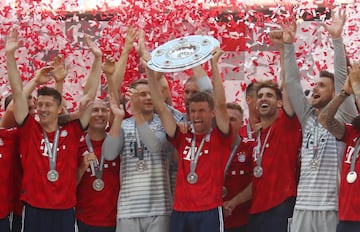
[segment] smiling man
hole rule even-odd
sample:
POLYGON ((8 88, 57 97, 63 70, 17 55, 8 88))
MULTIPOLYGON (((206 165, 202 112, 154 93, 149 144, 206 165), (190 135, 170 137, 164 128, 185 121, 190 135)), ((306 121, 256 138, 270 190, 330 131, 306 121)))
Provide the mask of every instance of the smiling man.
POLYGON ((291 218, 295 201, 296 193, 298 158, 298 152, 300 144, 300 125, 297 119, 289 109, 286 94, 282 93, 277 84, 272 81, 258 82, 257 93, 257 99, 256 106, 259 112, 260 120, 262 127, 258 134, 255 147, 253 151, 254 160, 253 179, 253 191, 252 202, 248 227, 248 231, 257 232, 286 232, 288 225, 288 218, 291 218), (286 149, 282 148, 286 143, 286 149))
MULTIPOLYGON (((285 60, 286 86, 294 111, 301 122, 303 138, 301 150, 301 165, 299 182, 297 191, 298 193, 295 206, 293 219, 290 232, 335 232, 338 221, 338 199, 340 170, 339 165, 344 148, 344 144, 336 139, 330 132, 319 123, 318 115, 332 99, 335 93, 341 90, 345 82, 347 74, 347 64, 342 35, 343 28, 346 20, 346 15, 343 10, 337 17, 336 13, 332 14, 332 20, 328 24, 324 24, 325 29, 331 34, 334 50, 334 75, 331 75, 327 72, 321 72, 309 100, 305 97, 303 91, 300 81, 300 73, 296 61, 295 48, 294 44, 296 31, 296 23, 284 28, 284 32, 281 36, 281 39, 284 44, 285 56, 285 60)), ((357 115, 357 110, 353 98, 347 98, 337 112, 336 117, 341 123, 351 122, 352 118, 357 115)))
MULTIPOLYGON (((19 128, 20 139, 19 146, 23 171, 23 177, 21 189, 21 200, 25 202, 23 232, 31 231, 46 232, 50 231, 57 232, 68 232, 75 231, 74 222, 74 208, 76 201, 76 177, 78 165, 78 151, 80 138, 88 124, 91 113, 91 107, 86 107, 95 96, 100 81, 102 52, 87 36, 85 40, 95 58, 87 82, 87 92, 83 97, 82 103, 83 109, 79 119, 70 122, 62 126, 58 126, 58 116, 62 112, 61 95, 56 89, 45 86, 38 90, 36 108, 40 121, 35 120, 34 116, 30 114, 27 97, 23 90, 22 83, 16 64, 15 53, 20 43, 17 31, 11 30, 8 35, 5 48, 9 81, 13 93, 14 107, 14 116, 19 128)), ((51 78, 50 72, 53 68, 49 67, 41 74, 43 78, 51 78)))
MULTIPOLYGON (((232 137, 230 135, 231 130, 226 109, 226 103, 225 94, 218 68, 218 60, 223 52, 218 48, 213 50, 211 62, 214 97, 206 92, 199 92, 194 94, 188 99, 189 109, 189 116, 192 126, 192 130, 185 133, 181 132, 177 124, 173 115, 161 99, 158 85, 156 81, 156 76, 161 75, 152 71, 147 68, 147 73, 151 92, 155 106, 167 135, 168 140, 172 143, 177 150, 179 155, 178 160, 178 170, 175 189, 175 194, 173 210, 170 223, 170 232, 185 232, 189 231, 206 232, 218 232, 223 231, 222 200, 222 190, 224 179, 224 169, 231 150, 232 137), (213 127, 213 120, 215 116, 216 123, 213 127)), ((142 60, 145 64, 146 57, 142 60)))

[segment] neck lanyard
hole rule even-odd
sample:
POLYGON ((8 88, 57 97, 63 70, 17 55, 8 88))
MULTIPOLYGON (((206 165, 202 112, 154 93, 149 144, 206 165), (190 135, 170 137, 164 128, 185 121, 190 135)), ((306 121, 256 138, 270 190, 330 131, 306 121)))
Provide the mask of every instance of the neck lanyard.
POLYGON ((195 133, 192 140, 191 150, 190 165, 190 173, 195 173, 196 168, 200 154, 206 138, 208 138, 210 134, 210 132, 208 132, 202 139, 200 144, 195 154, 196 137, 195 133))
POLYGON ((138 131, 136 127, 136 124, 134 130, 135 132, 136 142, 133 144, 135 153, 135 157, 138 157, 140 161, 141 160, 144 160, 144 152, 143 145, 140 139, 140 137, 138 131))
POLYGON ((241 143, 241 138, 238 134, 236 137, 236 140, 231 152, 228 160, 227 161, 225 168, 224 175, 224 179, 225 179, 227 172, 230 166, 236 152, 240 143, 241 143))
POLYGON ((313 158, 311 159, 316 160, 314 159, 318 158, 318 149, 319 151, 318 144, 318 128, 319 130, 318 126, 319 126, 317 118, 315 119, 314 130, 314 134, 313 149, 313 158))
POLYGON ((263 144, 261 146, 261 131, 259 131, 257 138, 258 142, 256 148, 256 156, 257 154, 256 160, 256 164, 261 167, 262 159, 265 148, 270 134, 272 128, 270 127, 267 133, 263 144), (260 151, 261 148, 261 153, 260 151))
MULTIPOLYGON (((101 179, 103 174, 104 158, 104 157, 101 153, 100 156, 100 166, 98 166, 98 162, 96 165, 96 163, 94 164, 93 162, 90 164, 91 170, 95 175, 97 179, 101 179)), ((95 156, 95 153, 90 139, 88 134, 86 134, 85 138, 86 142, 89 152, 89 153, 93 153, 95 156)))
POLYGON ((248 139, 253 139, 251 127, 250 123, 250 119, 249 122, 246 127, 247 127, 247 133, 248 139))
POLYGON ((52 149, 46 132, 43 129, 43 135, 48 152, 48 156, 49 162, 50 170, 56 170, 56 168, 57 152, 59 137, 59 131, 60 131, 58 127, 57 127, 55 135, 53 144, 52 149))
POLYGON ((359 143, 360 145, 360 138, 357 138, 357 140, 354 149, 353 154, 351 160, 350 170, 347 175, 346 178, 347 182, 350 183, 354 183, 356 181, 357 177, 357 173, 355 171, 355 166, 356 160, 358 156, 358 153, 360 149, 359 143))

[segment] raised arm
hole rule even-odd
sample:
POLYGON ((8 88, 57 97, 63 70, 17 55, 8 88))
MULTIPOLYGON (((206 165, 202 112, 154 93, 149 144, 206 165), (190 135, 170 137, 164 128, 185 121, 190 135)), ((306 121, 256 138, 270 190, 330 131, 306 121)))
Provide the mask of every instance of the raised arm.
POLYGON ((206 72, 202 67, 201 65, 200 65, 193 68, 192 69, 193 73, 193 77, 194 77, 201 92, 202 91, 207 91, 211 92, 213 91, 211 81, 208 76, 206 72))
POLYGON ((22 82, 19 71, 18 72, 15 56, 15 52, 19 46, 19 42, 18 31, 12 29, 9 33, 6 41, 5 50, 7 62, 8 77, 13 96, 14 112, 14 117, 17 124, 21 125, 29 112, 27 99, 30 94, 35 87, 39 84, 45 83, 51 79, 50 72, 53 68, 52 66, 48 66, 44 67, 38 71, 34 79, 30 81, 26 88, 25 88, 23 92, 22 82))
POLYGON ((107 79, 110 92, 113 93, 115 98, 118 103, 120 103, 119 88, 120 87, 122 83, 124 78, 129 54, 133 48, 133 44, 135 39, 137 35, 137 32, 133 27, 129 27, 128 30, 126 37, 124 46, 120 58, 116 63, 114 72, 110 78, 107 79))
MULTIPOLYGON (((334 80, 335 88, 335 92, 338 94, 344 85, 347 77, 347 70, 346 55, 342 37, 343 28, 346 21, 345 9, 339 11, 339 14, 333 13, 330 21, 322 24, 329 33, 331 35, 334 47, 334 74, 335 78, 334 80)), ((353 118, 357 115, 357 111, 353 97, 348 97, 340 107, 336 115, 337 119, 344 123, 350 123, 353 118)))
POLYGON ((175 137, 176 127, 176 122, 171 112, 164 102, 163 97, 161 93, 159 84, 158 83, 157 78, 163 74, 159 73, 158 73, 152 70, 147 67, 146 63, 148 60, 150 58, 145 56, 141 58, 142 63, 146 69, 146 73, 148 77, 148 80, 153 103, 157 113, 159 116, 166 133, 169 137, 173 138, 175 137))
POLYGON ((284 48, 283 35, 283 31, 272 31, 270 34, 270 38, 272 42, 278 46, 279 46, 280 54, 280 63, 281 73, 280 71, 281 85, 282 94, 283 108, 284 110, 288 116, 292 117, 295 113, 290 102, 287 89, 285 83, 285 78, 284 57, 284 48))
MULTIPOLYGON (((32 98, 31 94, 37 86, 47 83, 51 78, 50 74, 53 68, 52 66, 46 66, 41 68, 41 69, 37 71, 35 77, 28 82, 25 86, 23 90, 23 94, 24 94, 27 100, 27 104, 30 97, 31 98, 32 98)), ((16 124, 14 113, 14 101, 12 100, 7 107, 0 124, 0 127, 8 128, 15 127, 17 123, 16 124)), ((28 103, 27 107, 29 107, 28 103)), ((30 113, 32 112, 27 111, 30 113)), ((10 76, 10 71, 9 74, 10 76)))
MULTIPOLYGON (((88 35, 85 35, 85 42, 94 56, 94 60, 87 81, 85 85, 83 98, 88 100, 93 101, 96 96, 97 90, 99 85, 101 72, 102 70, 101 65, 102 67, 102 53, 100 48, 92 41, 88 35)), ((80 117, 79 117, 81 124, 83 128, 86 128, 90 119, 92 109, 93 108, 89 107, 85 109, 85 111, 80 113, 80 117)))
POLYGON ((64 56, 60 55, 58 55, 54 60, 52 64, 54 68, 54 69, 52 72, 54 76, 55 80, 55 88, 61 95, 63 92, 63 88, 65 77, 67 76, 68 72, 68 67, 66 67, 65 62, 64 56))
POLYGON ((225 134, 228 134, 230 129, 229 122, 230 122, 226 107, 226 99, 224 87, 223 85, 218 66, 218 61, 223 52, 220 48, 215 48, 212 52, 212 56, 213 56, 211 60, 212 74, 213 85, 214 101, 214 109, 215 113, 216 123, 221 132, 225 134))
POLYGON ((289 99, 292 107, 298 118, 302 122, 305 115, 308 110, 311 106, 305 96, 303 90, 300 79, 300 72, 296 60, 294 42, 296 31, 296 23, 292 22, 291 24, 284 28, 283 34, 284 48, 284 59, 285 81, 286 87, 289 99))
POLYGON ((22 124, 29 111, 28 112, 28 107, 27 98, 23 92, 22 83, 15 59, 15 52, 19 46, 18 31, 13 29, 9 33, 7 37, 5 48, 8 76, 9 81, 13 96, 15 121, 20 125, 22 124))

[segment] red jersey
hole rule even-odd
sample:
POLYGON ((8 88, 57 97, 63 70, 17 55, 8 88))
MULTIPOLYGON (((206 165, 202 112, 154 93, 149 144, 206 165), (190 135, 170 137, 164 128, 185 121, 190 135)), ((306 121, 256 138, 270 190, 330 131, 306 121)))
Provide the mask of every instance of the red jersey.
POLYGON ((190 166, 192 141, 194 136, 191 132, 184 134, 181 133, 178 126, 176 130, 175 138, 168 138, 170 142, 174 145, 178 152, 178 168, 175 191, 174 204, 175 211, 190 212, 203 211, 215 208, 222 205, 222 189, 224 181, 224 169, 231 151, 231 147, 232 137, 230 132, 228 136, 221 133, 217 127, 213 129, 209 136, 205 135, 196 135, 195 151, 197 151, 202 140, 205 137, 196 168, 196 173, 198 176, 198 180, 196 184, 191 184, 187 181, 187 177, 190 171, 190 166))
MULTIPOLYGON (((225 177, 225 186, 227 190, 227 194, 223 200, 228 201, 241 192, 251 183, 252 179, 252 151, 254 143, 241 138, 241 143, 240 143, 225 177)), ((248 222, 248 217, 249 211, 251 204, 251 200, 250 200, 239 205, 234 209, 233 208, 232 214, 224 218, 225 220, 225 229, 229 229, 246 225, 248 222)))
MULTIPOLYGON (((104 188, 100 191, 95 191, 92 186, 93 182, 97 177, 92 175, 90 168, 87 169, 82 178, 77 188, 77 201, 75 213, 77 219, 86 224, 91 226, 108 227, 116 226, 117 201, 120 188, 120 180, 119 176, 120 166, 120 161, 119 157, 112 161, 104 161, 102 179, 104 182, 104 188)), ((104 140, 96 141, 90 140, 99 163, 101 159, 101 151, 104 140)), ((88 148, 85 139, 82 139, 79 151, 81 157, 87 153, 88 153, 88 148)))
MULTIPOLYGON (((265 145, 261 166, 263 169, 263 175, 259 178, 253 176, 253 190, 252 205, 250 210, 250 214, 261 213, 281 204, 283 202, 288 198, 296 196, 299 162, 299 152, 301 144, 301 126, 296 116, 289 118, 283 111, 279 111, 279 116, 273 123, 271 127, 260 130, 261 150, 265 145), (270 129, 270 132, 266 144, 263 143, 270 129)), ((256 166, 255 154, 257 143, 254 149, 254 166, 256 166)))
MULTIPOLYGON (((76 203, 76 180, 78 164, 78 153, 80 138, 84 132, 78 119, 59 127, 59 131, 60 129, 56 165, 56 170, 59 174, 59 179, 55 182, 50 182, 47 178, 47 174, 50 168, 47 150, 43 135, 43 131, 40 125, 32 116, 28 115, 23 124, 19 129, 20 137, 20 151, 22 159, 23 172, 24 174, 22 182, 22 191, 21 200, 29 204, 34 207, 49 209, 68 209, 74 207, 76 203)), ((47 133, 51 148, 55 135, 55 131, 51 133, 47 133)))
POLYGON ((13 176, 14 167, 16 162, 16 155, 18 155, 16 147, 17 137, 17 129, 0 129, 0 178, 2 183, 2 187, 0 189, 0 219, 7 217, 12 210, 14 202, 14 194, 15 184, 19 185, 19 183, 15 183, 12 176, 13 176))
MULTIPOLYGON (((23 173, 23 169, 22 168, 20 155, 18 151, 18 149, 14 155, 15 160, 13 163, 12 175, 13 181, 13 195, 12 193, 13 199, 13 208, 12 210, 15 215, 21 216, 22 214, 23 207, 23 203, 20 199, 21 193, 21 185, 23 173)), ((18 139, 16 143, 18 144, 18 139)))
POLYGON ((357 178, 354 183, 347 183, 347 176, 350 170, 351 162, 354 155, 354 148, 357 140, 360 136, 360 132, 348 124, 346 127, 346 132, 343 141, 346 145, 346 149, 345 149, 342 163, 341 174, 340 190, 339 195, 339 219, 342 221, 360 221, 360 201, 359 197, 360 187, 360 163, 358 162, 359 158, 356 158, 355 165, 355 171, 357 174, 357 178))

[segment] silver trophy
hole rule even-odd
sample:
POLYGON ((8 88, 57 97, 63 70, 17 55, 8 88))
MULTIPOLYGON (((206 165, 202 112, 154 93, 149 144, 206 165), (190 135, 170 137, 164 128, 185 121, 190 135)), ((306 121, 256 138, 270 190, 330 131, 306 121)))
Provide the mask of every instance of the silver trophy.
POLYGON ((211 52, 215 47, 219 47, 220 45, 219 41, 214 38, 210 36, 198 35, 193 35, 175 39, 168 42, 158 47, 151 52, 151 58, 147 64, 149 68, 155 71, 162 72, 176 72, 185 70, 190 69, 206 62, 212 57, 211 52))

